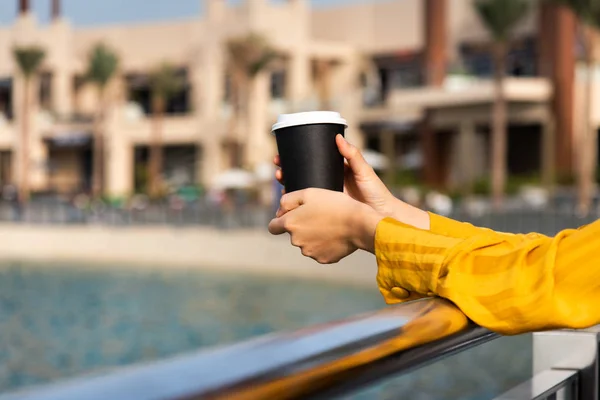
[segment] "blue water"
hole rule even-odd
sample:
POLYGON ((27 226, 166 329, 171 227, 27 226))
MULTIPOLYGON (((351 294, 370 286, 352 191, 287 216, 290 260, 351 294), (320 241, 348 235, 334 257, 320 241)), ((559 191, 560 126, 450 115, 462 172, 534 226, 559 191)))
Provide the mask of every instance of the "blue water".
POLYGON ((298 279, 286 279, 253 275, 192 271, 153 272, 112 267, 104 270, 81 269, 76 266, 33 266, 15 264, 0 266, 0 392, 75 375, 98 369, 163 358, 194 349, 228 343, 275 331, 293 329, 383 307, 384 303, 374 286, 372 290, 298 279))
MULTIPOLYGON (((274 331, 295 329, 313 324, 330 321, 385 306, 374 284, 371 289, 308 280, 279 278, 268 276, 198 271, 139 270, 115 266, 108 268, 82 268, 78 265, 0 265, 0 391, 12 390, 30 385, 48 382, 100 369, 159 359, 199 348, 234 342, 274 331)), ((530 336, 502 339, 439 362, 410 374, 379 383, 345 398, 354 400, 410 398, 416 400, 444 399, 481 400, 492 398, 528 377, 531 369, 531 349, 530 336)))

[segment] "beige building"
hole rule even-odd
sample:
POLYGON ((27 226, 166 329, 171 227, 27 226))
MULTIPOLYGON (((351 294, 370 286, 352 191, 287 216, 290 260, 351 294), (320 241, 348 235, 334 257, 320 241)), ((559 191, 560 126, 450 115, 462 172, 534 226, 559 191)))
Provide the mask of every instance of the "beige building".
MULTIPOLYGON (((40 25, 24 0, 13 25, 0 27, 0 181, 11 182, 19 171, 14 154, 19 145, 23 85, 10 52, 15 45, 40 44, 47 54, 36 88, 38 101, 31 120, 30 180, 34 190, 69 192, 88 189, 91 176, 92 121, 97 108, 96 92, 83 79, 89 49, 103 41, 119 53, 121 70, 110 88, 110 109, 103 130, 106 142, 105 185, 110 196, 133 194, 142 178, 151 135, 148 71, 165 60, 177 65, 187 84, 169 103, 164 126, 165 180, 174 184, 200 183, 210 186, 213 176, 230 167, 224 145, 230 125, 231 109, 228 105, 226 40, 254 32, 264 34, 284 58, 275 69, 259 75, 253 84, 247 119, 241 121, 247 165, 252 168, 271 161, 276 149, 269 130, 278 113, 319 109, 316 85, 323 78, 331 94, 331 108, 341 112, 350 124, 347 136, 357 144, 383 150, 397 159, 399 167, 421 171, 430 183, 453 187, 486 174, 490 107, 493 96, 488 38, 472 10, 470 0, 381 0, 329 8, 312 9, 307 0, 289 0, 275 4, 267 0, 245 0, 238 7, 227 6, 224 0, 202 0, 204 13, 184 20, 87 28, 73 26, 60 13, 58 1, 54 0, 54 18, 49 25, 40 25), (328 69, 316 68, 326 62, 328 69)), ((576 111, 568 100, 581 98, 576 79, 563 79, 575 73, 573 18, 561 10, 533 10, 520 27, 511 52, 506 90, 510 105, 509 169, 514 173, 531 173, 555 164, 563 171, 571 170, 576 111), (563 46, 543 46, 550 31, 567 43, 563 46), (554 148, 556 156, 542 161, 542 146, 554 148)), ((592 118, 600 122, 600 109, 592 118)))

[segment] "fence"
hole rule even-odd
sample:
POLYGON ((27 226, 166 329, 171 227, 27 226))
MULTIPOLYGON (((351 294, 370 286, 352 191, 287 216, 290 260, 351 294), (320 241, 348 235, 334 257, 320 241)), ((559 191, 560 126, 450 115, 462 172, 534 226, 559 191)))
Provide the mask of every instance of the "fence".
MULTIPOLYGON (((33 224, 98 224, 116 226, 145 225, 196 226, 210 226, 224 229, 247 228, 265 228, 275 211, 273 207, 266 207, 250 202, 243 202, 228 208, 215 205, 206 199, 174 205, 162 204, 149 204, 142 208, 110 206, 101 202, 84 209, 76 207, 71 203, 53 199, 31 203, 24 209, 20 210, 13 204, 0 201, 0 222, 21 222, 33 224)), ((600 218, 600 212, 597 208, 585 218, 577 216, 573 207, 554 207, 545 209, 513 209, 496 212, 490 211, 478 214, 458 210, 449 216, 452 218, 501 231, 526 233, 537 232, 549 235, 553 235, 563 229, 579 227, 600 218)))
MULTIPOLYGON (((118 399, 176 399, 191 398, 214 399, 329 399, 357 392, 365 387, 376 385, 385 378, 401 375, 497 338, 494 334, 470 323, 460 311, 448 302, 438 299, 426 299, 384 309, 380 311, 294 332, 274 334, 226 347, 204 351, 156 363, 131 367, 0 396, 0 400, 118 399)), ((598 399, 598 383, 599 369, 598 354, 599 330, 592 329, 583 331, 559 331, 534 334, 534 376, 500 396, 497 400, 546 399, 598 399)))
POLYGON ((14 222, 34 224, 57 224, 61 225, 80 224, 96 224, 116 226, 145 225, 198 226, 210 226, 227 229, 266 226, 274 213, 273 209, 250 203, 241 204, 233 208, 219 207, 205 200, 198 201, 180 206, 173 206, 166 204, 153 204, 147 205, 142 208, 130 207, 118 207, 100 203, 93 204, 85 208, 79 208, 67 202, 53 200, 32 202, 22 209, 18 208, 16 204, 0 203, 0 222, 14 222))

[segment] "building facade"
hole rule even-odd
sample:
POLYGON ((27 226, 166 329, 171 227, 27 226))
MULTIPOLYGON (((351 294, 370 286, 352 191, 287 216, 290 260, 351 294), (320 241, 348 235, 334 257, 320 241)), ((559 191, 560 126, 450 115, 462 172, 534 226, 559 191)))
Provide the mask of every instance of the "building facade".
MULTIPOLYGON (((111 196, 130 195, 142 185, 151 136, 149 71, 165 60, 176 66, 186 84, 169 102, 163 126, 165 180, 174 185, 200 183, 209 186, 216 174, 231 167, 226 144, 231 125, 226 44, 229 39, 255 33, 263 34, 282 56, 281 62, 254 78, 245 117, 238 121, 238 132, 242 132, 246 165, 252 169, 269 162, 277 149, 269 130, 278 113, 321 109, 318 93, 325 86, 330 97, 327 107, 340 111, 349 122, 348 138, 360 146, 383 151, 403 169, 420 171, 430 185, 457 187, 487 174, 489 125, 493 96, 490 40, 473 11, 470 0, 400 0, 370 1, 337 7, 312 9, 308 0, 289 0, 275 4, 267 0, 245 0, 238 6, 228 6, 224 0, 201 0, 204 13, 183 20, 95 27, 76 27, 60 14, 60 1, 53 0, 53 20, 45 26, 37 22, 26 0, 22 0, 13 25, 0 27, 0 182, 13 182, 20 170, 16 154, 21 138, 23 83, 10 54, 16 45, 35 44, 42 46, 48 54, 35 85, 35 106, 31 117, 30 180, 33 190, 67 192, 88 190, 91 177, 94 118, 98 108, 97 94, 84 78, 88 52, 100 41, 115 49, 121 60, 118 75, 109 86, 109 109, 102 129, 105 139, 105 188, 111 196)), ((584 85, 576 63, 575 18, 564 9, 553 6, 535 9, 524 19, 511 46, 506 92, 509 103, 509 169, 514 175, 557 169, 565 173, 572 171, 574 145, 581 125, 580 113, 584 85)), ((600 110, 593 109, 594 123, 600 122, 600 110)))

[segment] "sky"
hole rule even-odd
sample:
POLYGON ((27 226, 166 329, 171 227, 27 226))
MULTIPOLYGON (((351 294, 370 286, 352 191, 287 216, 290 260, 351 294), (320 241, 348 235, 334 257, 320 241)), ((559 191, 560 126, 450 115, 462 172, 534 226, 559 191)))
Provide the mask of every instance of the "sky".
MULTIPOLYGON (((181 18, 189 18, 201 13, 202 0, 62 0, 63 13, 74 25, 83 26, 89 26, 116 23, 169 20, 181 18)), ((16 13, 18 0, 0 0, 0 25, 7 25, 13 23, 16 13)), ((51 0, 31 0, 34 12, 40 21, 47 23, 51 0)), ((325 7, 356 2, 369 2, 375 0, 311 0, 313 7, 325 7)), ((228 0, 233 4, 241 0, 228 0)), ((270 0, 274 1, 284 1, 282 0, 270 0)))

